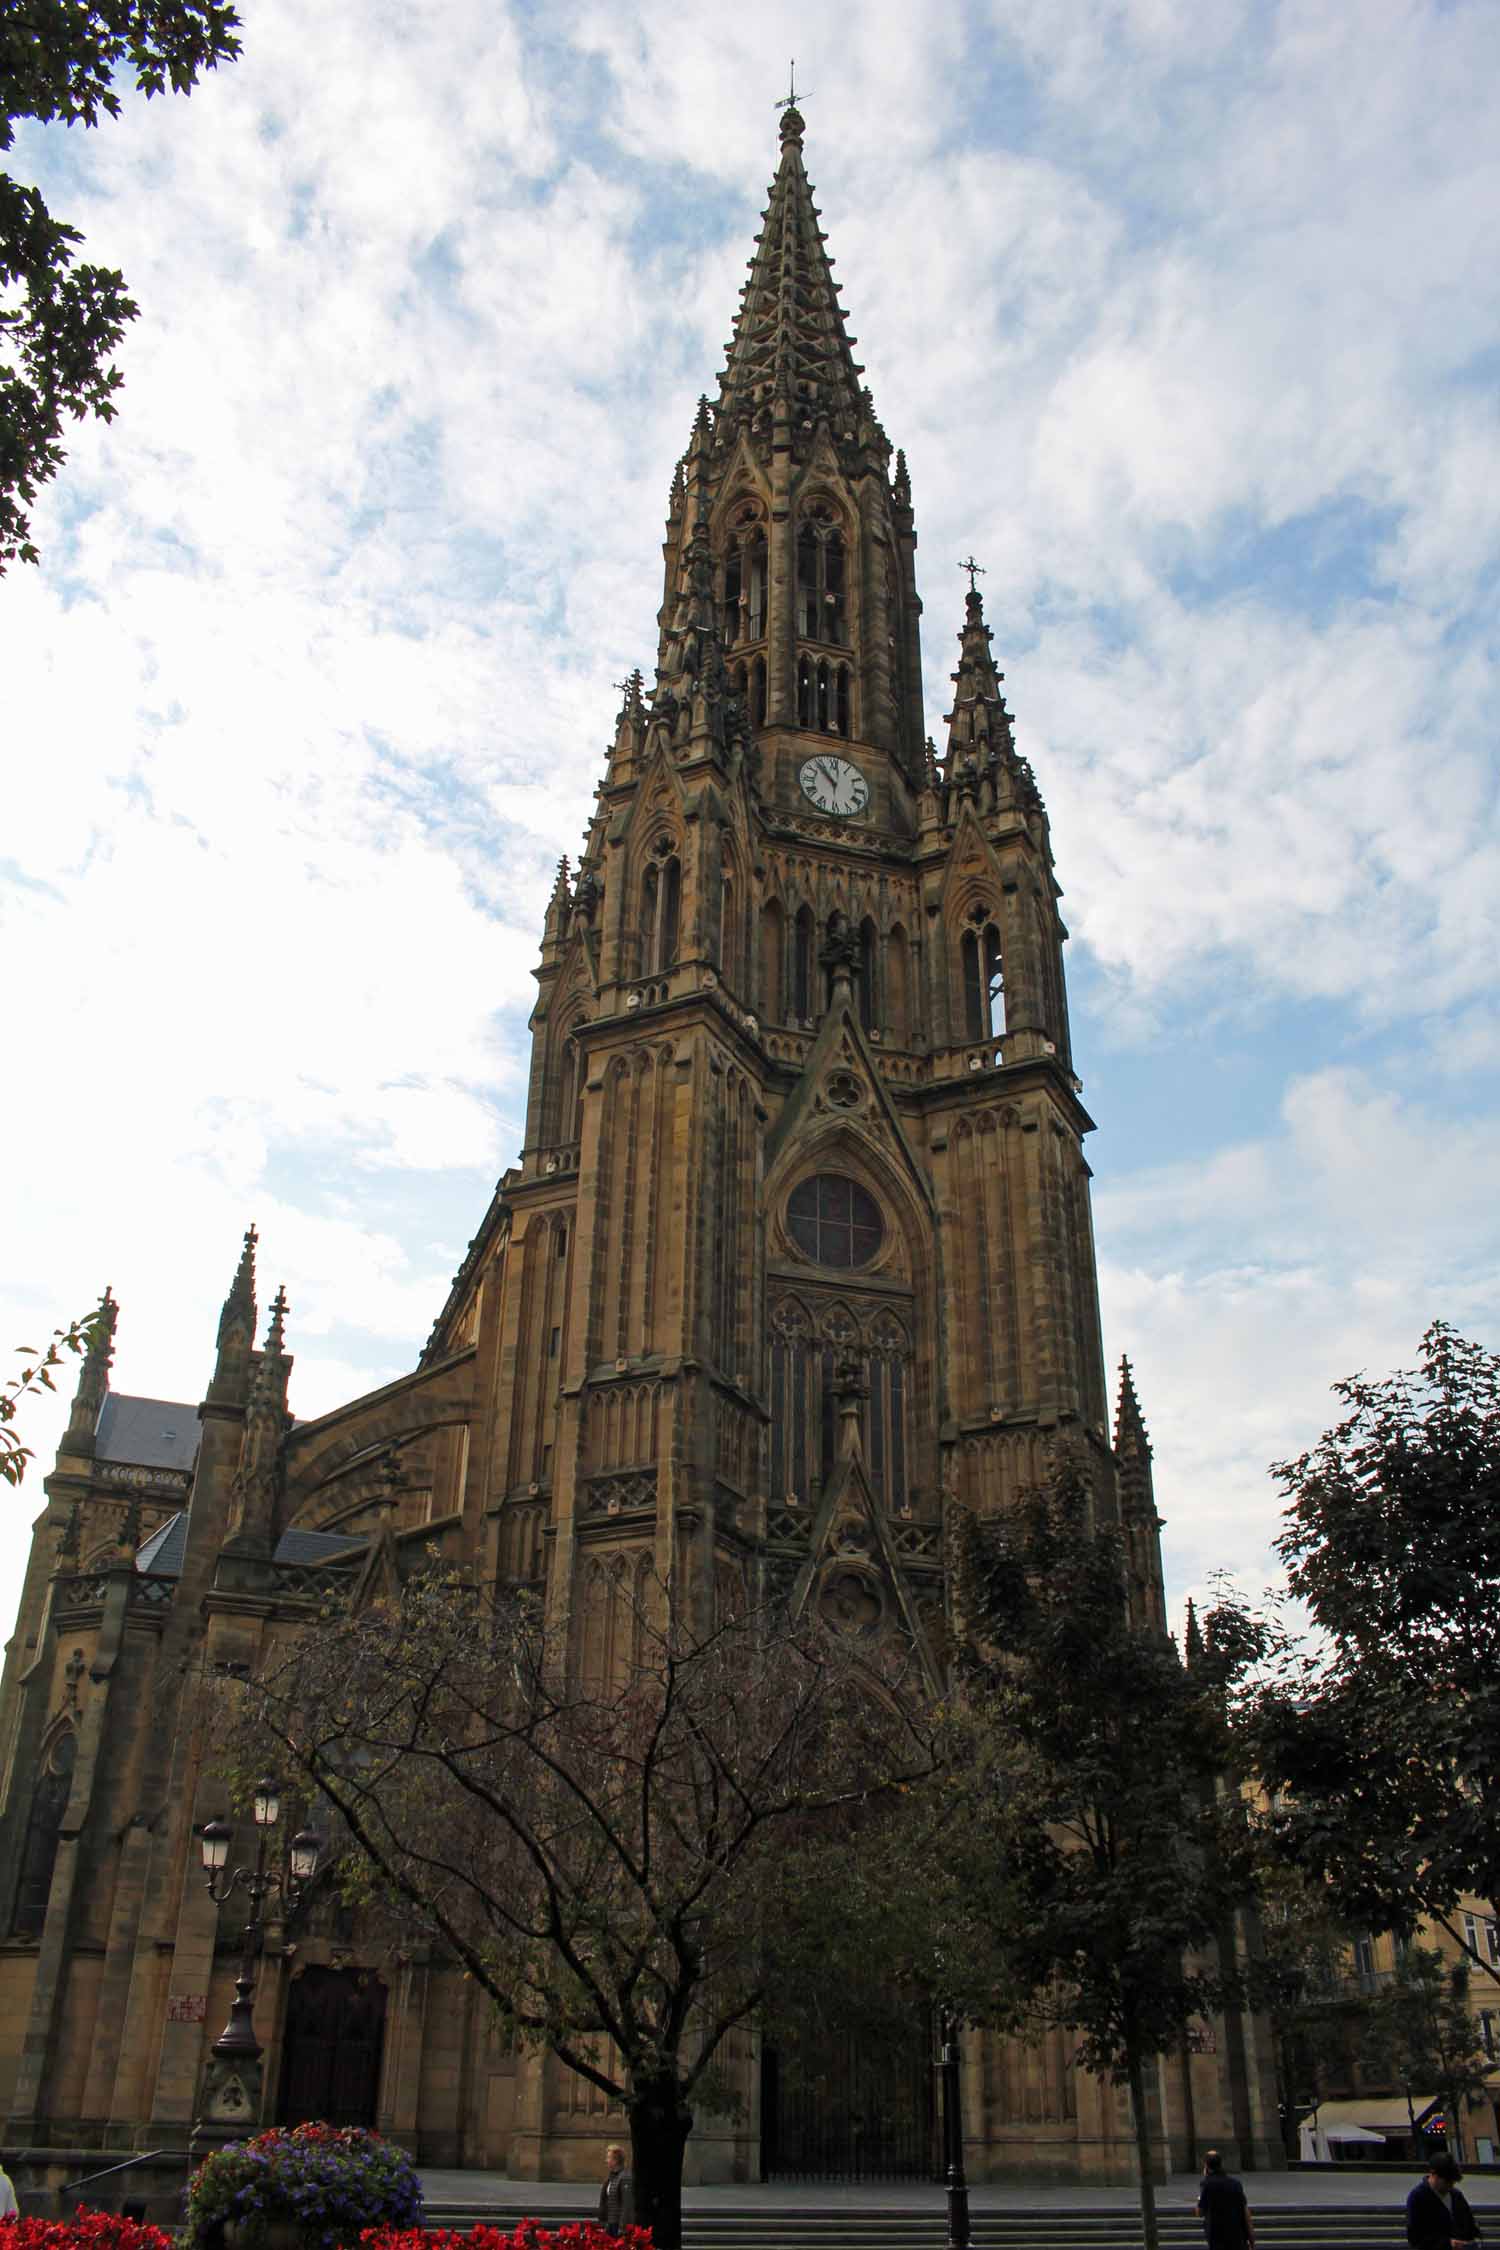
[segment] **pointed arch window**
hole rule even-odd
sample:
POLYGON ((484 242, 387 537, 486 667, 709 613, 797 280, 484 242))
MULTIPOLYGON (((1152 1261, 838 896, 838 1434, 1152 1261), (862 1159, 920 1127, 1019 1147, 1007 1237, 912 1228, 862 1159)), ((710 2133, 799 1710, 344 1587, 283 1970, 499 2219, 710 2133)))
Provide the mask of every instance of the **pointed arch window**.
POLYGON ((725 557, 722 603, 722 638, 727 647, 733 647, 740 637, 741 607, 743 584, 743 558, 738 542, 732 539, 725 557))
POLYGON ((886 1023, 896 1043, 904 1045, 909 1041, 912 1027, 910 1021, 908 944, 904 927, 898 923, 892 929, 886 943, 886 1023))
POLYGON ((784 951, 784 918, 779 901, 771 898, 762 905, 760 920, 760 960, 759 1003, 762 1014, 769 1023, 783 1022, 785 1005, 783 963, 784 951))
POLYGON ((912 1344, 906 1323, 887 1307, 877 1307, 855 1294, 823 1311, 815 1324, 802 1304, 790 1296, 772 1307, 770 1361, 770 1490, 775 1503, 809 1506, 815 1502, 836 1461, 838 1443, 837 1370, 841 1362, 855 1362, 869 1390, 859 1417, 867 1471, 876 1499, 891 1513, 906 1513, 909 1506, 909 1427, 912 1344))
POLYGON ((843 646, 847 638, 846 613, 846 560, 844 539, 831 507, 825 502, 816 502, 806 511, 799 527, 797 543, 797 622, 800 638, 843 646))
POLYGON ((812 1015, 815 924, 811 908, 805 905, 799 909, 794 926, 793 961, 793 1015, 798 1022, 808 1021, 812 1015))
POLYGON ((720 595, 721 635, 727 648, 743 642, 764 639, 766 629, 767 545, 765 528, 758 507, 752 502, 738 509, 724 548, 720 595))
POLYGON ((961 956, 966 1040, 979 1042, 999 1037, 1004 1029, 1003 975, 999 933, 986 908, 975 909, 974 926, 965 932, 961 941, 961 956))
POLYGON ((797 674, 797 718, 799 726, 810 729, 816 725, 816 678, 814 665, 805 655, 798 659, 797 674))
POLYGON ((681 872, 679 859, 674 854, 648 864, 643 878, 642 901, 642 975, 660 975, 676 963, 678 951, 680 924, 681 872))
POLYGON ((867 1031, 874 1029, 876 1021, 877 934, 872 920, 867 916, 860 925, 860 952, 857 976, 857 1001, 860 1024, 867 1031))
POLYGON ((62 1822, 71 1790, 76 1756, 76 1736, 69 1728, 57 1737, 48 1753, 43 1770, 34 1787, 23 1847, 12 1921, 13 1933, 25 1937, 40 1937, 46 1918, 62 1822))
POLYGON ((739 892, 732 860, 726 856, 721 874, 720 973, 726 986, 737 994, 742 994, 743 974, 740 939, 739 892))

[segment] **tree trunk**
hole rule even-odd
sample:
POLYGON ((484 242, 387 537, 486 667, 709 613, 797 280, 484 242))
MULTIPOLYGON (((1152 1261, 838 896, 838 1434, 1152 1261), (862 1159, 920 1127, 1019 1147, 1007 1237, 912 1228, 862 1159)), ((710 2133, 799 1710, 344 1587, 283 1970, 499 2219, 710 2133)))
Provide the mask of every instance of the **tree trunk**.
POLYGON ((628 2107, 631 2137, 635 2225, 651 2230, 656 2250, 681 2250, 683 2153, 694 2121, 674 2073, 634 2079, 628 2107))
POLYGON ((1141 2054, 1134 2040, 1126 2039, 1126 2071, 1136 2148, 1140 2207, 1145 2250, 1159 2250, 1159 2244, 1150 2131, 1141 2054))

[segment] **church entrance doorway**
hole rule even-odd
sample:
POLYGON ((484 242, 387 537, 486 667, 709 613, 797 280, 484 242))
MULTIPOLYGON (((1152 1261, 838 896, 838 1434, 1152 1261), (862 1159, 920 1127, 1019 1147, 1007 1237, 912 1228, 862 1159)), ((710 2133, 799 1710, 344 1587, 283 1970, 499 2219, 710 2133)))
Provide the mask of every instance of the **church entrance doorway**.
POLYGON ((314 1966, 295 1979, 289 1991, 282 2075, 280 2123, 291 2125, 317 2119, 339 2126, 374 2127, 376 2120, 387 1989, 372 1971, 314 1966))
POLYGON ((785 2179, 858 2181, 937 2179, 940 2170, 937 2140, 935 2047, 930 2019, 919 2013, 908 2040, 892 2047, 861 2039, 857 2033, 830 2030, 817 2045, 792 2050, 763 2049, 761 2094, 762 2175, 766 2180, 785 2179))

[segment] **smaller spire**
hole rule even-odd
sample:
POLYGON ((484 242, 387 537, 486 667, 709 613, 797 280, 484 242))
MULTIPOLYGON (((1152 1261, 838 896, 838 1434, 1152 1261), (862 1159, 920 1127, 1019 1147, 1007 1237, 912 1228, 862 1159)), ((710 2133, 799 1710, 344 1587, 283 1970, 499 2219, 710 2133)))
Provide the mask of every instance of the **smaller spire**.
POLYGON ((1118 1454, 1150 1459, 1152 1450, 1134 1384, 1132 1367, 1128 1357, 1122 1356, 1115 1431, 1115 1449, 1118 1454))
POLYGON ((896 464, 893 482, 893 497, 898 509, 909 512, 912 506, 912 494, 908 467, 904 450, 897 448, 896 464))
POLYGON ((264 1349, 267 1355, 283 1356, 284 1352, 286 1315, 289 1309, 284 1284, 279 1287, 272 1306, 272 1315, 264 1349))
POLYGON ((249 1338, 253 1336, 256 1316, 255 1275, 255 1253, 259 1235, 253 1221, 243 1237, 243 1247, 232 1284, 223 1306, 218 1333, 218 1344, 222 1350, 231 1331, 240 1330, 249 1338))
POLYGON ((1202 1659, 1204 1646, 1201 1630, 1198 1623, 1194 1602, 1191 1597, 1187 1600, 1184 1639, 1184 1661, 1189 1668, 1202 1659))
POLYGON ((116 1324, 119 1307, 108 1284, 87 1327, 89 1334, 61 1450, 75 1455, 92 1453, 98 1421, 109 1387, 116 1324))

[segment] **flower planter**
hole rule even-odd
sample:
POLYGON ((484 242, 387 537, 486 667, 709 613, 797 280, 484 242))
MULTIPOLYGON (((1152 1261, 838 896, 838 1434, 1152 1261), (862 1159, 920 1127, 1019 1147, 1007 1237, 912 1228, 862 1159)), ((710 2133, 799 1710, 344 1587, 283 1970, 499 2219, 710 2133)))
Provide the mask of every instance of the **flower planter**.
POLYGON ((245 2142, 233 2143, 207 2157, 194 2174, 188 2192, 186 2250, 353 2250, 366 2229, 389 2227, 414 2229, 421 2218, 420 2184, 406 2152, 372 2132, 312 2124, 266 2131, 245 2142))

